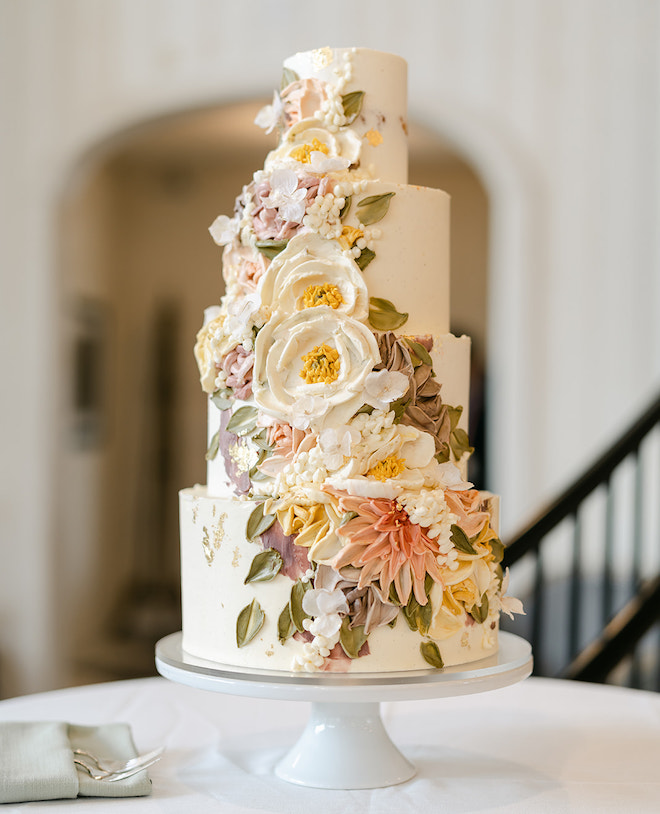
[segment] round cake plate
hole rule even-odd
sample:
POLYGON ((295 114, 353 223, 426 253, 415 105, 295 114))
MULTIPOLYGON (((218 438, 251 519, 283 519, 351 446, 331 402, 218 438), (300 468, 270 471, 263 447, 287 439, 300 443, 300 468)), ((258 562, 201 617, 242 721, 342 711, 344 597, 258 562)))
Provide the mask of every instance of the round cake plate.
POLYGON ((156 667, 165 678, 196 688, 235 695, 283 700, 309 701, 313 704, 309 721, 299 740, 277 766, 274 773, 281 779, 304 786, 331 789, 379 788, 405 782, 415 775, 416 769, 401 753, 388 736, 380 715, 380 701, 413 700, 464 695, 501 688, 518 682, 531 674, 533 662, 530 644, 511 633, 500 632, 498 653, 485 659, 456 667, 405 672, 359 673, 302 673, 239 668, 207 661, 190 655, 182 649, 182 633, 178 632, 161 639, 156 646, 156 667))

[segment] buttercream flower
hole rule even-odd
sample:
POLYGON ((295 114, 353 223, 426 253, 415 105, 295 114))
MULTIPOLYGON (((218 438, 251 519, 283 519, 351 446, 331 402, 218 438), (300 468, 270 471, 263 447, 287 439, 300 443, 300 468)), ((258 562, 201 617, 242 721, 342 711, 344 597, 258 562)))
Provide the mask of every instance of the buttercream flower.
POLYGON ((513 619, 513 614, 526 615, 521 601, 516 598, 507 596, 506 593, 508 589, 509 581, 509 570, 508 567, 505 571, 502 581, 500 600, 499 602, 501 611, 505 613, 513 619))
POLYGON ((297 312, 281 321, 270 320, 258 333, 255 345, 255 360, 253 390, 256 403, 267 414, 298 426, 296 419, 302 416, 314 429, 322 429, 324 422, 332 415, 332 424, 344 424, 361 405, 365 379, 379 358, 377 345, 373 333, 363 324, 324 305, 297 312))
POLYGON ((244 246, 235 239, 224 247, 222 263, 223 275, 228 292, 237 289, 239 295, 246 295, 256 291, 258 282, 266 272, 266 259, 263 254, 250 246, 244 246))
POLYGON ((231 218, 225 215, 220 215, 214 221, 208 229, 214 241, 221 246, 231 243, 238 233, 239 227, 239 219, 237 215, 231 218))
POLYGON ((321 452, 325 466, 329 470, 335 470, 340 468, 344 463, 346 457, 350 456, 353 445, 359 442, 360 438, 360 433, 354 428, 347 425, 337 427, 330 427, 323 430, 318 437, 318 445, 321 452))
POLYGON ((369 305, 367 289, 361 272, 354 260, 344 254, 337 243, 312 233, 304 233, 292 238, 285 249, 273 259, 263 279, 261 290, 261 303, 280 315, 287 315, 305 309, 325 305, 337 312, 366 323, 369 305))
POLYGON ((268 442, 273 448, 273 453, 262 462, 258 468, 264 474, 271 477, 275 477, 289 464, 294 460, 295 454, 308 434, 304 430, 295 428, 285 422, 275 422, 268 426, 268 442))
POLYGON ((395 498, 405 490, 415 491, 421 489, 425 482, 425 470, 431 464, 437 465, 434 459, 435 447, 432 437, 411 427, 393 425, 364 440, 365 451, 354 447, 351 459, 344 468, 337 471, 327 478, 329 485, 335 488, 343 489, 352 495, 374 498, 395 498))
POLYGON ((388 595, 391 584, 395 587, 398 598, 405 605, 413 593, 420 605, 426 605, 428 600, 425 588, 425 579, 428 573, 434 581, 442 583, 442 574, 436 561, 438 550, 437 542, 428 536, 420 525, 411 523, 409 517, 396 501, 385 499, 366 499, 334 492, 339 499, 339 509, 346 512, 355 512, 356 516, 339 528, 338 533, 347 542, 331 564, 337 571, 348 564, 361 569, 357 587, 363 587, 377 580, 384 595, 388 595))
POLYGON ((225 356, 222 362, 222 369, 226 375, 225 386, 233 389, 235 397, 241 400, 246 400, 251 396, 252 392, 251 386, 252 378, 252 371, 254 359, 254 354, 246 350, 242 345, 238 345, 225 356))
POLYGON ((292 82, 282 90, 280 94, 283 107, 284 126, 288 128, 305 119, 318 118, 324 101, 328 98, 328 84, 312 77, 292 82))
POLYGON ((389 601, 389 597, 384 594, 377 582, 372 582, 368 586, 358 587, 360 569, 349 566, 342 568, 340 572, 329 566, 322 564, 318 566, 314 582, 315 587, 325 588, 329 590, 340 589, 344 592, 348 606, 349 627, 363 626, 365 635, 369 634, 376 627, 388 625, 397 617, 399 610, 398 606, 389 601))
POLYGON ((340 549, 341 545, 336 533, 341 521, 341 515, 337 509, 336 500, 330 495, 326 494, 322 496, 326 502, 318 502, 314 499, 310 500, 301 495, 290 496, 279 502, 276 512, 278 520, 285 534, 295 536, 295 544, 309 549, 309 560, 316 562, 326 562, 332 559, 340 549))
POLYGON ((278 148, 270 152, 266 159, 265 168, 270 170, 283 163, 296 167, 300 166, 316 174, 345 170, 358 161, 361 147, 361 141, 356 134, 349 130, 333 133, 319 126, 319 122, 313 119, 301 121, 291 127, 278 148))
POLYGON ((390 404, 404 396, 409 388, 409 381, 406 375, 398 371, 379 370, 370 373, 365 382, 365 402, 377 409, 388 410, 390 404))
POLYGON ((447 503, 450 509, 457 517, 457 522, 468 538, 472 538, 480 534, 490 522, 490 516, 488 512, 482 509, 482 499, 479 491, 475 489, 466 489, 462 490, 452 489, 447 489, 445 495, 447 503))
POLYGON ((261 108, 255 118, 254 123, 258 126, 264 129, 267 134, 270 134, 280 123, 283 113, 283 107, 281 98, 276 89, 273 94, 273 99, 272 103, 261 108))
POLYGON ((306 209, 316 198, 320 182, 319 177, 308 172, 298 175, 293 169, 275 165, 272 172, 260 174, 258 182, 254 182, 245 190, 245 196, 250 202, 249 209, 253 231, 258 240, 275 240, 282 241, 290 239, 302 228, 301 223, 306 209), (273 177, 277 185, 273 188, 273 177), (297 187, 293 188, 293 178, 297 187))

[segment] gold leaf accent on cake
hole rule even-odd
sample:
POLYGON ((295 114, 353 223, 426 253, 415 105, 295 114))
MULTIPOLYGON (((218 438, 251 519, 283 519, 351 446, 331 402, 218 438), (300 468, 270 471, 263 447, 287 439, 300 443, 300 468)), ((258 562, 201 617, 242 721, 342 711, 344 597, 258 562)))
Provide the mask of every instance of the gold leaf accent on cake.
POLYGON ((371 297, 369 301, 370 302, 369 315, 369 322, 376 330, 383 331, 389 331, 394 330, 402 326, 408 320, 408 313, 402 313, 398 312, 392 302, 383 298, 371 297))
POLYGON ((283 560, 281 554, 274 549, 270 548, 261 552, 255 556, 251 564, 248 574, 245 578, 244 583, 259 582, 270 581, 278 574, 283 565, 283 560))
POLYGON ((239 648, 248 644, 258 633, 264 624, 265 618, 265 614, 258 601, 254 598, 251 603, 243 608, 239 614, 237 619, 236 634, 237 645, 239 648))
POLYGON ((217 522, 212 526, 210 532, 208 526, 203 526, 202 545, 207 563, 210 567, 219 548, 225 537, 224 523, 227 518, 226 513, 222 513, 219 517, 217 522))
POLYGON ((199 503, 197 499, 194 499, 192 505, 192 521, 195 526, 198 519, 199 507, 199 503))
POLYGON ((351 124, 357 117, 361 111, 365 94, 364 91, 353 91, 341 96, 343 111, 347 125, 351 124))
POLYGON ((239 546, 236 546, 233 551, 232 563, 231 564, 234 568, 238 567, 241 558, 241 554, 239 546))
POLYGON ((364 138, 368 140, 369 144, 374 147, 379 146, 383 141, 383 137, 381 133, 376 130, 372 129, 364 134, 364 138))
POLYGON ((363 625, 359 625, 352 628, 350 626, 350 621, 348 617, 344 617, 340 631, 340 643, 347 656, 352 659, 358 658, 359 652, 362 647, 368 638, 365 634, 363 625))
POLYGON ((436 669, 440 669, 444 667, 444 663, 437 644, 431 641, 425 641, 420 646, 420 651, 422 656, 426 662, 436 669))
POLYGON ((384 218, 388 211, 392 197, 396 194, 394 192, 390 192, 365 198, 358 202, 356 215, 362 225, 371 225, 378 222, 384 218))

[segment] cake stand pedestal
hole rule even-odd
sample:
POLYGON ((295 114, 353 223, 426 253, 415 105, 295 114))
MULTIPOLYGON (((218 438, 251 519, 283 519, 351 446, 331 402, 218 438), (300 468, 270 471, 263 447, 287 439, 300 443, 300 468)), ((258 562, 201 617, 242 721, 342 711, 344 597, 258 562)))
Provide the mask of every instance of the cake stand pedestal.
POLYGON ((156 646, 156 666, 161 675, 171 680, 197 688, 235 695, 286 700, 312 701, 312 709, 309 721, 299 740, 277 766, 275 772, 281 779, 304 786, 331 789, 379 788, 405 782, 415 775, 416 769, 401 753, 388 736, 380 715, 380 701, 412 700, 463 695, 501 688, 517 682, 530 675, 533 663, 530 644, 513 634, 499 633, 499 653, 479 661, 454 667, 406 672, 380 673, 300 673, 239 668, 218 664, 191 656, 182 649, 182 632, 163 637, 156 646))

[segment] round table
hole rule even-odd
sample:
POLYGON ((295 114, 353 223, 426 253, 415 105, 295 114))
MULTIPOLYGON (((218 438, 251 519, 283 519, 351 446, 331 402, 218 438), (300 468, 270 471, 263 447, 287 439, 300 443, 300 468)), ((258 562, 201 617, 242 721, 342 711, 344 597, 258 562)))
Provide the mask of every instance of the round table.
MULTIPOLYGON (((274 767, 298 737, 310 711, 307 703, 232 696, 198 689, 156 678, 87 686, 0 701, 0 720, 63 720, 86 725, 122 720, 130 723, 138 750, 145 751, 165 744, 164 758, 149 770, 153 783, 152 797, 116 800, 97 799, 28 804, 31 811, 48 811, 62 805, 78 812, 141 814, 156 812, 290 813, 317 810, 330 814, 349 811, 406 812, 496 812, 500 814, 534 814, 572 812, 655 814, 660 810, 660 695, 605 686, 532 678, 505 688, 470 696, 382 703, 381 715, 391 737, 417 767, 417 775, 407 783, 382 789, 351 791, 313 789, 285 783, 273 774, 274 767)), ((22 808, 18 805, 4 805, 2 814, 22 808)))

